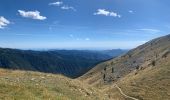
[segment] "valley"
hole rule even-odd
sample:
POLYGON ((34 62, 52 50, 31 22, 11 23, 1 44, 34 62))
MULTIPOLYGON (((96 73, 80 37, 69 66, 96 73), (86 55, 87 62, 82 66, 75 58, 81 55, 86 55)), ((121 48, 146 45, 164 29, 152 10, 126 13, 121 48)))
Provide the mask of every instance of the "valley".
POLYGON ((122 50, 118 49, 112 50, 103 50, 98 51, 92 50, 56 50, 38 51, 28 50, 10 49, 0 48, 0 64, 1 68, 14 69, 27 70, 32 71, 36 71, 50 73, 62 74, 68 77, 73 78, 79 77, 79 76, 83 74, 89 70, 98 63, 112 58, 118 56, 128 51, 126 50, 122 50))
POLYGON ((99 63, 93 68, 83 75, 75 79, 71 79, 64 76, 60 74, 52 74, 36 72, 28 71, 24 71, 5 69, 0 69, 0 85, 1 89, 0 92, 0 99, 7 100, 19 99, 30 100, 30 99, 35 100, 40 100, 38 99, 44 100, 48 99, 53 100, 166 100, 170 99, 170 55, 169 49, 170 47, 170 34, 150 41, 130 51, 125 54, 107 61, 99 63))
POLYGON ((0 100, 170 100, 170 0, 0 0, 0 100))

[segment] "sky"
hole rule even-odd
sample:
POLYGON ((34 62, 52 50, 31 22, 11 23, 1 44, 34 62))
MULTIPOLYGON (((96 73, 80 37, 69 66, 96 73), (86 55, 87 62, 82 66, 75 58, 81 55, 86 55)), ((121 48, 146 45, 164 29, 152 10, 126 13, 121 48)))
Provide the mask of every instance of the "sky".
POLYGON ((150 40, 160 36, 166 35, 170 33, 170 0, 0 0, 0 47, 8 48, 31 49, 118 49, 116 48, 125 49, 130 49, 142 44, 150 40))

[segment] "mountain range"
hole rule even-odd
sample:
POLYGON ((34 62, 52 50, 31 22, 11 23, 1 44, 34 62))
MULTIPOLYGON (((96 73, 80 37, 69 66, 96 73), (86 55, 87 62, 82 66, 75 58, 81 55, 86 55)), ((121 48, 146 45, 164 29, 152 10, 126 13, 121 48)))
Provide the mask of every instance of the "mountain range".
MULTIPOLYGON (((21 71, 17 70, 15 71, 7 69, 0 69, 0 99, 5 100, 11 100, 15 99, 19 100, 26 99, 31 100, 29 99, 36 100, 44 100, 48 99, 53 100, 110 100, 169 100, 170 98, 170 35, 160 37, 152 40, 131 50, 126 53, 122 53, 117 57, 110 59, 106 61, 102 61, 83 74, 79 78, 71 79, 59 74, 55 74, 43 73, 28 71, 21 71)), ((32 54, 40 53, 42 55, 39 57, 45 57, 43 53, 33 51, 29 51, 32 54)), ((71 56, 70 56, 71 61, 77 60, 71 56)), ((65 53, 69 51, 62 51, 62 53, 67 54, 65 53)), ((25 54, 28 51, 21 51, 25 54)), ((10 53, 14 54, 13 49, 10 53)), ((47 56, 52 59, 53 56, 47 56)), ((57 52, 55 51, 47 51, 50 52, 57 52)), ((93 59, 97 57, 92 56, 93 59)))
POLYGON ((83 74, 89 70, 96 64, 102 61, 104 61, 120 55, 128 51, 126 50, 122 50, 118 49, 112 50, 105 50, 101 51, 89 50, 54 50, 38 51, 26 50, 10 49, 0 48, 0 64, 1 68, 16 69, 24 70, 37 71, 49 73, 63 74, 64 75, 73 78, 77 77, 83 74))

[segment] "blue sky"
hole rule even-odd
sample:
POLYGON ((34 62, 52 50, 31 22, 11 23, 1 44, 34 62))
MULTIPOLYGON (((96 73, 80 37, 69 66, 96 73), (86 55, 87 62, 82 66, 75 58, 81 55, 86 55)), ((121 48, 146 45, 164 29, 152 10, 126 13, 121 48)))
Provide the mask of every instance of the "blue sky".
POLYGON ((0 0, 0 47, 16 48, 25 49, 114 49, 119 48, 126 49, 130 49, 142 44, 151 39, 170 33, 170 0, 0 0))

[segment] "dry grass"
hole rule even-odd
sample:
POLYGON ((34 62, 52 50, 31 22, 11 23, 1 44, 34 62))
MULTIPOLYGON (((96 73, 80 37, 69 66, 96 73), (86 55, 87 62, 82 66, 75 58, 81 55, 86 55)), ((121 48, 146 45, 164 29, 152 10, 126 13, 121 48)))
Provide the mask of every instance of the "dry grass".
POLYGON ((122 98, 122 96, 117 92, 115 87, 112 87, 115 83, 119 85, 121 88, 123 92, 129 96, 137 98, 140 100, 170 100, 170 35, 162 37, 153 40, 134 49, 130 51, 126 54, 122 56, 116 58, 99 64, 87 73, 78 79, 85 81, 84 82, 101 89, 106 93, 112 97, 115 98, 120 98, 120 100, 125 100, 128 98, 122 98), (114 77, 115 79, 110 81, 109 79, 110 77, 114 77), (103 76, 103 72, 104 73, 106 78, 104 80, 103 76), (114 73, 111 72, 112 68, 114 68, 114 73), (103 81, 106 80, 105 82, 103 81))
POLYGON ((84 75, 78 79, 73 80, 60 75, 47 74, 41 73, 32 72, 16 71, 6 70, 0 69, 0 100, 60 100, 130 100, 124 97, 114 85, 116 83, 127 96, 138 98, 140 100, 170 100, 170 44, 170 35, 164 37, 158 38, 151 41, 132 50, 126 54, 115 59, 110 60, 106 62, 99 64, 94 68, 84 75), (110 77, 115 79, 110 81, 110 77), (114 72, 111 71, 114 67, 114 72), (135 67, 139 65, 139 68, 135 67), (106 76, 106 79, 102 76, 106 76))
POLYGON ((28 72, 20 71, 16 71, 0 69, 0 100, 102 100, 103 94, 99 94, 101 93, 97 90, 85 84, 84 84, 77 80, 73 80, 60 75, 47 74, 34 72, 26 71, 28 72))
POLYGON ((147 69, 137 72, 139 73, 135 75, 136 72, 134 72, 128 75, 119 81, 118 82, 118 83, 121 87, 123 91, 129 95, 137 98, 141 100, 170 100, 170 62, 164 62, 164 64, 153 67, 145 68, 147 69))

